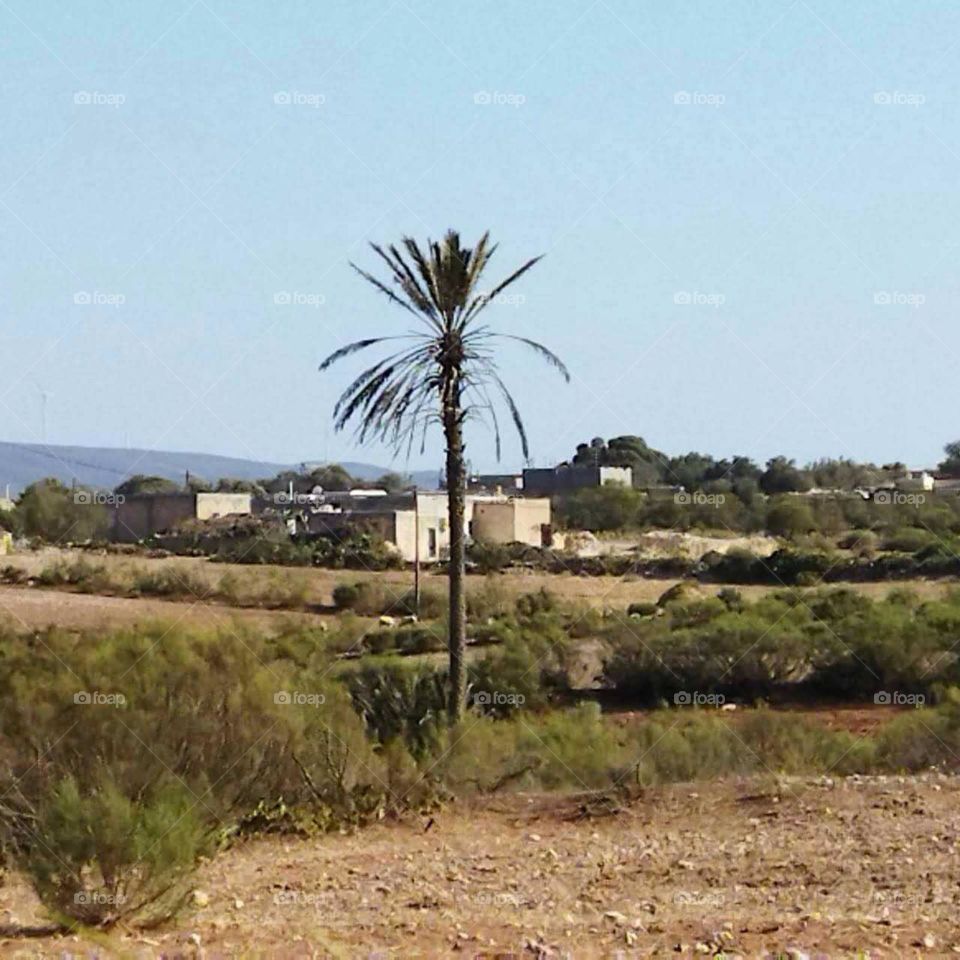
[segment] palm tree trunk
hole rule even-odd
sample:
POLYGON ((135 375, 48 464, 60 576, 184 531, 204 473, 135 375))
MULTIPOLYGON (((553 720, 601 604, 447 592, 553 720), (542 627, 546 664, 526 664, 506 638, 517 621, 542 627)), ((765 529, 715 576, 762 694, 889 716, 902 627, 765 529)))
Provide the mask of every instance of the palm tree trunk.
POLYGON ((449 689, 448 714, 451 725, 458 723, 462 717, 466 695, 466 672, 465 653, 466 631, 465 568, 465 506, 466 484, 462 428, 459 409, 447 410, 444 416, 444 428, 446 443, 446 477, 448 497, 448 516, 450 533, 449 584, 449 689))

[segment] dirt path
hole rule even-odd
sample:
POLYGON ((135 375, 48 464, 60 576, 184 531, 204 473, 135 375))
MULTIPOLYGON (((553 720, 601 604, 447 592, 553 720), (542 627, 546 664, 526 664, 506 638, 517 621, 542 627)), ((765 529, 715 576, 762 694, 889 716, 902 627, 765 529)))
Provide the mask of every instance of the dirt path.
POLYGON ((112 628, 155 620, 194 626, 215 626, 237 621, 265 627, 277 627, 286 622, 310 622, 320 619, 314 615, 277 611, 234 608, 201 601, 173 602, 147 598, 127 598, 71 593, 62 590, 0 586, 0 618, 7 618, 19 629, 36 629, 54 625, 72 629, 112 628))
MULTIPOLYGON (((423 820, 375 826, 353 836, 333 836, 314 841, 261 840, 236 847, 202 869, 197 881, 201 906, 173 926, 144 935, 113 933, 98 945, 100 956, 426 957, 455 956, 472 958, 698 956, 724 956, 943 957, 959 952, 957 858, 960 847, 960 784, 957 779, 931 775, 920 778, 825 779, 688 785, 652 792, 614 816, 580 819, 582 799, 513 796, 443 811, 429 830, 423 820)), ((3 956, 87 955, 95 942, 69 938, 0 944, 3 956)), ((31 895, 16 879, 0 891, 0 917, 28 924, 39 917, 31 895)))

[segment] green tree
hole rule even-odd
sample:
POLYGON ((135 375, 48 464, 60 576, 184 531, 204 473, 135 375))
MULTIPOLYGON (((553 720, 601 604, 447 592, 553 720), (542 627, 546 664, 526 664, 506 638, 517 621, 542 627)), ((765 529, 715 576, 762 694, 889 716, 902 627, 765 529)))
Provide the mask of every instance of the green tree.
POLYGON ((562 507, 565 524, 568 528, 599 532, 628 528, 637 525, 639 512, 643 503, 643 494, 631 488, 618 484, 606 484, 597 488, 584 488, 576 491, 566 498, 562 507))
POLYGON ((809 504, 794 496, 784 496, 772 502, 768 511, 766 525, 770 533, 779 536, 790 537, 815 531, 817 525, 809 504))
POLYGON ((946 457, 939 465, 939 470, 944 473, 954 476, 960 475, 960 441, 954 441, 945 445, 944 450, 946 457))
POLYGON ((473 249, 462 246, 457 232, 450 230, 439 243, 430 241, 422 249, 413 238, 404 238, 401 247, 370 245, 389 270, 385 281, 353 265, 359 274, 417 321, 415 326, 403 335, 362 339, 334 351, 320 366, 321 372, 340 359, 367 348, 400 341, 402 346, 361 373, 342 394, 333 412, 337 431, 355 421, 359 441, 378 440, 408 451, 434 421, 441 423, 446 447, 446 475, 450 537, 449 586, 449 719, 455 724, 463 713, 466 688, 465 516, 466 476, 463 429, 466 418, 488 415, 493 427, 498 458, 500 451, 500 434, 490 392, 502 398, 519 435, 525 459, 529 457, 527 437, 517 406, 498 372, 492 349, 496 342, 509 339, 531 348, 569 380, 569 373, 558 357, 538 342, 513 334, 497 333, 479 320, 484 311, 506 289, 538 262, 539 256, 526 262, 488 292, 479 291, 483 272, 495 250, 486 232, 473 249))
POLYGON ((376 480, 373 483, 374 488, 384 489, 390 493, 400 492, 411 487, 412 483, 409 477, 391 471, 382 475, 376 480))
POLYGON ((108 525, 108 516, 105 506, 99 502, 97 495, 86 489, 70 489, 54 478, 48 478, 32 484, 26 488, 18 499, 15 511, 16 527, 28 536, 35 536, 51 542, 61 543, 85 541, 105 535, 108 525))
POLYGON ((804 492, 810 489, 812 485, 809 475, 797 468, 793 460, 789 460, 781 455, 768 461, 766 470, 759 479, 760 488, 768 495, 793 492, 804 492))
POLYGON ((125 497, 144 494, 161 494, 182 492, 180 486, 176 483, 164 477, 137 474, 130 477, 115 488, 115 493, 125 497))

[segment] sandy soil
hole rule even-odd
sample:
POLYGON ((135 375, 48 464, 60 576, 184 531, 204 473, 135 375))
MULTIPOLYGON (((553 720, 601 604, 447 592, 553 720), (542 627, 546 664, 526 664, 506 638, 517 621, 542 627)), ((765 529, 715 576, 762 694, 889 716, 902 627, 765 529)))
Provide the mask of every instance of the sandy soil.
MULTIPOLYGON (((202 868, 196 883, 200 905, 174 925, 144 934, 114 932, 98 940, 74 937, 0 942, 3 957, 104 956, 425 957, 456 956, 473 958, 715 956, 942 957, 960 953, 957 869, 959 780, 933 774, 918 778, 809 779, 679 786, 649 793, 613 812, 582 797, 511 796, 448 809, 429 820, 377 825, 353 836, 333 836, 313 841, 258 840, 236 847, 202 868)), ((31 923, 40 918, 31 894, 15 877, 0 892, 0 915, 6 922, 31 923)))

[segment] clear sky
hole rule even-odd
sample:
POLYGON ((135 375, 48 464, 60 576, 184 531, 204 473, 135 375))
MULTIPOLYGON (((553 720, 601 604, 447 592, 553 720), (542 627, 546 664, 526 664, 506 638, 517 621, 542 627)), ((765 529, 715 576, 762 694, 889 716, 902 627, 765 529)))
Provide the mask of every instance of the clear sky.
MULTIPOLYGON (((523 352, 504 360, 539 465, 569 456, 577 440, 635 432, 663 450, 810 458, 826 455, 929 464, 960 431, 956 413, 960 327, 956 322, 960 241, 960 4, 919 0, 740 0, 670 3, 641 0, 334 0, 169 0, 0 0, 0 332, 4 370, 0 398, 0 439, 38 441, 46 391, 48 442, 193 450, 272 460, 357 459, 387 463, 384 450, 358 448, 328 428, 332 403, 360 362, 317 374, 318 360, 350 338, 402 329, 406 320, 349 269, 348 260, 375 266, 365 242, 440 235, 450 225, 471 239, 488 227, 501 243, 491 280, 538 252, 548 255, 488 317, 500 328, 542 339, 569 362, 570 387, 523 352)), ((467 439, 474 467, 495 467, 492 438, 478 429, 467 439)), ((439 465, 438 438, 410 467, 439 465)), ((519 445, 510 438, 503 466, 519 466, 519 445)))

